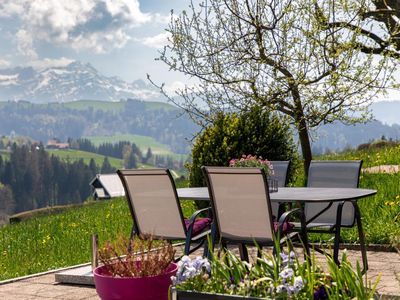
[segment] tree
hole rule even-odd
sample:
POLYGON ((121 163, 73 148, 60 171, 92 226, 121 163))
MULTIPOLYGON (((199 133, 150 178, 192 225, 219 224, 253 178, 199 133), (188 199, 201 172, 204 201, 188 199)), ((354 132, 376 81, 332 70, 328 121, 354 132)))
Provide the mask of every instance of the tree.
POLYGON ((153 157, 153 154, 151 149, 150 146, 147 150, 146 157, 145 155, 144 163, 150 164, 153 161, 151 161, 153 157))
POLYGON ((238 115, 237 113, 219 114, 214 124, 207 127, 196 139, 192 151, 192 163, 188 164, 190 186, 203 186, 206 184, 200 167, 204 165, 213 166, 228 166, 230 160, 234 158, 239 158, 248 154, 260 156, 269 160, 288 160, 292 162, 289 172, 290 179, 293 179, 294 171, 297 159, 297 152, 292 137, 292 133, 288 125, 278 116, 260 107, 254 107, 248 112, 242 113, 238 115))
POLYGON ((393 0, 348 0, 337 2, 335 9, 340 17, 335 20, 328 18, 323 8, 319 6, 319 13, 324 17, 319 20, 328 28, 341 29, 346 29, 355 32, 361 36, 353 46, 365 53, 383 55, 392 57, 398 60, 400 59, 400 5, 399 1, 393 0))
MULTIPOLYGON (((163 86, 159 86, 162 92, 173 102, 185 110, 192 118, 203 126, 213 122, 217 112, 247 110, 254 105, 259 105, 279 112, 290 117, 298 132, 306 173, 312 157, 309 129, 338 120, 348 123, 364 121, 370 117, 367 105, 371 99, 386 83, 385 60, 376 61, 373 55, 360 55, 359 48, 348 46, 356 44, 360 33, 338 28, 329 28, 322 22, 317 1, 313 0, 296 1, 290 0, 279 1, 269 0, 210 0, 196 7, 192 2, 189 12, 184 11, 180 16, 172 16, 168 30, 171 35, 170 40, 171 44, 165 47, 159 58, 172 69, 196 79, 184 88, 177 91, 177 98, 168 95, 163 86)), ((330 13, 331 5, 324 6, 330 13)), ((324 2, 334 4, 333 0, 324 2)))
POLYGON ((106 156, 103 161, 101 168, 101 173, 105 174, 108 173, 113 173, 115 172, 115 168, 111 166, 111 165, 107 156, 106 156))
POLYGON ((0 212, 3 212, 9 215, 13 214, 15 210, 15 200, 14 202, 12 191, 9 186, 1 184, 0 182, 0 212))

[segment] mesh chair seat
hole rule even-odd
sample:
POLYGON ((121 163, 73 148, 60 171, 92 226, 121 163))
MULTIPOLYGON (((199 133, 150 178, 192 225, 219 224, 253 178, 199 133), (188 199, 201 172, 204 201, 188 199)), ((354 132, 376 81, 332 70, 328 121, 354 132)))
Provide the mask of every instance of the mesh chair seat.
MULTIPOLYGON (((304 209, 307 222, 307 230, 310 232, 331 233, 335 234, 333 257, 335 262, 339 264, 338 256, 340 239, 340 233, 341 227, 352 227, 357 223, 364 269, 364 273, 368 268, 364 238, 361 222, 360 212, 356 201, 348 201, 344 202, 339 202, 331 203, 330 207, 325 203, 306 203, 304 209)), ((360 159, 353 161, 312 161, 309 168, 307 184, 308 187, 357 188, 359 185, 359 180, 362 162, 360 159)), ((300 224, 296 224, 297 229, 300 224)))
MULTIPOLYGON (((274 222, 271 209, 271 202, 269 197, 268 182, 264 171, 258 168, 202 167, 209 190, 211 206, 213 211, 214 223, 214 228, 217 233, 224 249, 227 243, 238 244, 242 260, 248 260, 248 255, 245 245, 257 243, 259 247, 264 246, 275 246, 276 238, 284 232, 288 232, 293 226, 284 222, 286 217, 279 219, 279 222, 274 222), (277 234, 280 229, 284 229, 283 230, 277 234)), ((212 247, 218 239, 215 234, 212 238, 212 247)), ((288 217, 291 212, 287 212, 288 217)))
MULTIPOLYGON (((287 185, 288 181, 288 171, 290 163, 290 161, 270 161, 273 167, 273 172, 275 173, 269 177, 272 179, 277 180, 277 183, 278 187, 284 187, 287 185)), ((280 216, 284 211, 284 204, 273 202, 272 201, 271 206, 273 215, 279 218, 280 216)))
POLYGON ((209 220, 198 220, 199 215, 209 209, 208 208, 195 212, 187 223, 185 222, 173 179, 168 169, 134 169, 132 170, 118 170, 117 172, 120 177, 124 187, 126 196, 133 221, 133 225, 131 233, 131 239, 135 235, 151 235, 156 238, 161 238, 167 240, 186 240, 184 254, 188 254, 199 248, 205 241, 205 234, 206 224, 209 225, 209 220), (192 242, 197 244, 192 248, 192 242), (199 234, 204 232, 204 236, 199 234))

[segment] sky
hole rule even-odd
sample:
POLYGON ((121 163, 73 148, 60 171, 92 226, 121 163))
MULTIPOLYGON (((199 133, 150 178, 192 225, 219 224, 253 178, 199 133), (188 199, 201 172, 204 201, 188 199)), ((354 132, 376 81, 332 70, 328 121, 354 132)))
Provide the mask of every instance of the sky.
POLYGON ((169 23, 171 8, 176 14, 189 7, 189 0, 68 0, 64 1, 56 0, 0 0, 0 68, 20 66, 32 66, 39 69, 54 66, 63 66, 75 60, 91 64, 102 73, 107 76, 117 76, 129 82, 139 79, 146 79, 146 74, 150 74, 156 82, 165 82, 168 86, 180 85, 184 80, 183 75, 169 72, 167 66, 162 62, 154 60, 167 41, 167 34, 165 30, 169 23))
MULTIPOLYGON (((167 34, 165 30, 169 23, 171 8, 177 15, 184 9, 188 9, 190 0, 11 0, 0 0, 0 69, 9 67, 22 66, 32 66, 38 69, 54 66, 63 66, 75 60, 91 64, 103 74, 107 76, 117 76, 129 82, 139 79, 146 79, 148 73, 157 84, 165 83, 167 88, 171 90, 181 87, 188 80, 182 74, 170 72, 165 64, 160 61, 155 61, 160 51, 167 41, 167 34)), ((380 96, 381 100, 388 99, 400 99, 400 93, 390 89, 385 97, 380 96)))

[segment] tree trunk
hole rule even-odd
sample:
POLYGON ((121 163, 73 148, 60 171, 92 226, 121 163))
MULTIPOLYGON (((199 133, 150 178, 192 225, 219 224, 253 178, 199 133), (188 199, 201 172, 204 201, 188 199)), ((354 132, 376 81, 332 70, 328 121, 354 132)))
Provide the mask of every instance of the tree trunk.
POLYGON ((293 85, 291 88, 291 91, 294 102, 294 108, 293 115, 298 132, 303 157, 304 161, 304 173, 305 179, 307 179, 310 163, 312 159, 312 155, 310 139, 309 137, 307 123, 304 115, 303 106, 301 100, 300 94, 297 86, 293 85))
POLYGON ((304 118, 302 116, 299 121, 296 122, 297 126, 302 153, 304 161, 304 171, 305 177, 306 179, 308 175, 308 171, 312 157, 311 145, 309 137, 307 125, 304 118))

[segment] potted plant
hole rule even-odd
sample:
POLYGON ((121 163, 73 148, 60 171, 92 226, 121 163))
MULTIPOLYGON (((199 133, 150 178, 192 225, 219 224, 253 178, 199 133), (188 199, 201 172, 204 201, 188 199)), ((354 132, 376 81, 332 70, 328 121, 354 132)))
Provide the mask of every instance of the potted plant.
POLYGON ((245 299, 249 300, 272 299, 372 299, 375 294, 376 283, 372 286, 365 281, 362 277, 359 264, 354 272, 344 253, 340 268, 331 258, 327 257, 328 273, 317 265, 314 257, 311 265, 309 260, 300 263, 293 251, 288 254, 282 253, 276 256, 262 254, 253 264, 242 261, 229 250, 220 258, 212 257, 209 262, 205 259, 200 263, 198 259, 194 260, 185 257, 181 260, 176 276, 172 277, 173 284, 170 295, 172 300, 207 300, 211 299, 226 300, 245 299))
POLYGON ((248 155, 243 154, 241 158, 234 158, 229 161, 229 166, 232 167, 248 167, 259 168, 263 169, 268 178, 268 184, 270 193, 271 192, 277 192, 278 188, 278 181, 270 177, 275 174, 274 173, 273 166, 270 161, 261 157, 254 156, 250 154, 248 155))
POLYGON ((102 300, 124 299, 147 300, 147 299, 162 300, 168 299, 168 290, 171 283, 171 277, 177 272, 177 265, 173 262, 175 251, 170 243, 163 241, 155 241, 150 237, 138 238, 128 243, 122 241, 112 244, 108 241, 105 246, 100 248, 98 255, 101 265, 93 270, 96 290, 102 300))

